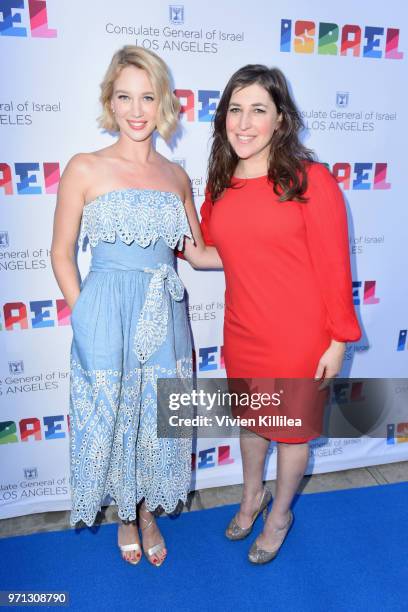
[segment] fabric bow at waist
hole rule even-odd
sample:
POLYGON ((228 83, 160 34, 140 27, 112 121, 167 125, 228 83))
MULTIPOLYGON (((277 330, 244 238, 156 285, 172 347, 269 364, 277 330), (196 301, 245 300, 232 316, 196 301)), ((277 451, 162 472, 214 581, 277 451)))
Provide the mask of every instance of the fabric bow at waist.
POLYGON ((141 363, 145 363, 164 341, 167 334, 168 314, 168 304, 165 291, 165 283, 172 298, 176 301, 182 301, 184 294, 184 287, 174 268, 167 264, 160 264, 158 268, 154 269, 146 268, 142 271, 152 274, 152 277, 147 292, 145 301, 140 314, 136 329, 133 349, 141 363))

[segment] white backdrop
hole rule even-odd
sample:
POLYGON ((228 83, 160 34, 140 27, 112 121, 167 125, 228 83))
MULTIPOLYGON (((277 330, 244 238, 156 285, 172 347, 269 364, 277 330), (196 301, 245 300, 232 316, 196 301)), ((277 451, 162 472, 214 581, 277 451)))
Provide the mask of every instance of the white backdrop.
MULTIPOLYGON (((112 143, 112 138, 97 129, 99 85, 113 53, 124 44, 138 44, 158 52, 170 66, 176 90, 185 108, 180 135, 170 148, 159 138, 156 147, 169 158, 181 162, 191 178, 197 209, 203 201, 211 117, 225 83, 234 70, 250 62, 279 66, 287 76, 306 123, 304 141, 340 176, 348 209, 355 302, 364 333, 361 341, 349 347, 343 373, 354 377, 402 377, 407 375, 408 279, 400 263, 406 261, 406 232, 408 223, 403 166, 407 133, 406 100, 407 9, 399 0, 331 3, 320 0, 309 1, 287 0, 284 4, 260 0, 255 4, 224 0, 208 4, 187 0, 180 6, 157 0, 146 3, 66 0, 0 0, 0 57, 3 86, 0 96, 0 268, 1 290, 0 339, 0 518, 69 507, 68 420, 70 325, 69 313, 54 279, 49 256, 58 175, 74 152, 94 150, 112 143)), ((222 361, 223 279, 222 272, 196 272, 180 261, 180 274, 188 289, 199 376, 226 376, 222 361)), ((388 439, 319 440, 312 443, 309 472, 322 472, 408 459, 407 423, 387 423, 388 439)), ((238 440, 199 440, 192 487, 203 488, 242 481, 238 440)), ((79 254, 80 269, 85 275, 89 259, 89 252, 79 254)), ((268 462, 268 477, 275 477, 274 460, 268 462)))

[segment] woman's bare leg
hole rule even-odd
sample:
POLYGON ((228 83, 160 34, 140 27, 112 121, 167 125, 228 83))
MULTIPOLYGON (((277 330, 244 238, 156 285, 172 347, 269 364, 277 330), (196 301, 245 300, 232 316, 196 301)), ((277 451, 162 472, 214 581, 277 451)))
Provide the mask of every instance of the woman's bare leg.
POLYGON ((276 550, 280 545, 286 531, 276 532, 276 528, 283 528, 288 524, 289 516, 289 510, 300 483, 304 475, 308 463, 309 455, 309 447, 307 443, 301 444, 292 444, 278 443, 277 460, 277 478, 276 491, 271 512, 269 514, 262 533, 257 540, 259 547, 269 551, 276 550))
POLYGON ((259 508, 263 490, 263 476, 266 456, 270 442, 266 439, 246 430, 241 432, 240 443, 243 468, 243 493, 239 512, 237 517, 237 521, 240 527, 246 528, 251 525, 254 512, 259 508))
MULTIPOLYGON (((139 509, 139 524, 141 531, 144 551, 146 551, 164 540, 157 525, 153 513, 147 510, 144 501, 143 501, 139 509)), ((151 556, 152 561, 158 563, 164 560, 167 554, 166 547, 159 552, 151 556)))

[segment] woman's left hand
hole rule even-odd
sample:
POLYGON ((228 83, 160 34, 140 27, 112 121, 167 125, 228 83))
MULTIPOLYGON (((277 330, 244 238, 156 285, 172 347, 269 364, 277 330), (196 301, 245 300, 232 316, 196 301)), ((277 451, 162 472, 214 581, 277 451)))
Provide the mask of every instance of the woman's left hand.
POLYGON ((319 361, 314 378, 317 380, 323 379, 323 381, 319 388, 319 389, 323 389, 329 386, 331 379, 335 377, 340 372, 343 362, 346 344, 343 342, 339 342, 335 340, 332 340, 330 346, 323 354, 319 361))

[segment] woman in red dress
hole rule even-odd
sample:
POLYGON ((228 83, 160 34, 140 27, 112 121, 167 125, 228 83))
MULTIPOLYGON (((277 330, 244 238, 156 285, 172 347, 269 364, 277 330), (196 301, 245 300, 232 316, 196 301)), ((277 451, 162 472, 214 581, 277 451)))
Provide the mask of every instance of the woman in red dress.
MULTIPOLYGON (((335 180, 325 166, 314 162, 312 153, 300 143, 298 136, 303 122, 289 93, 285 77, 279 70, 260 65, 248 65, 236 72, 226 86, 214 118, 214 138, 210 157, 206 199, 201 209, 203 234, 207 244, 215 245, 223 262, 226 281, 224 339, 225 364, 228 378, 300 378, 322 381, 314 384, 323 387, 341 370, 346 342, 359 340, 361 333, 353 308, 346 211, 341 192, 335 180)), ((272 495, 263 486, 263 475, 266 455, 271 438, 278 442, 276 496, 262 533, 252 545, 248 558, 255 563, 265 563, 275 557, 292 523, 291 504, 307 465, 309 456, 308 440, 319 434, 284 437, 255 429, 252 435, 241 435, 244 487, 240 509, 227 528, 226 536, 231 539, 242 539, 250 533, 256 517, 267 508, 272 495)))

